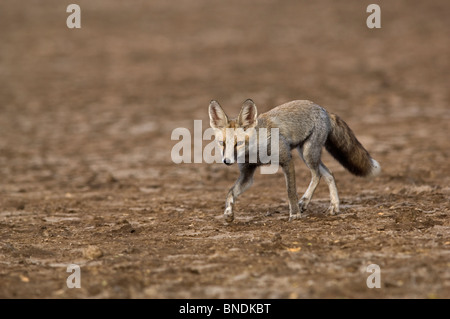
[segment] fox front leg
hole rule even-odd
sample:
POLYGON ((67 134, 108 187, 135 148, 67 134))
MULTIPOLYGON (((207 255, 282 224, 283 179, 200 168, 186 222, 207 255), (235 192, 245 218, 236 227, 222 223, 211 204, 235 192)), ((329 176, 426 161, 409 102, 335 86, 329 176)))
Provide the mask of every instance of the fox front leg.
POLYGON ((236 182, 233 186, 229 191, 226 198, 224 218, 227 223, 231 223, 234 219, 233 206, 237 197, 245 191, 252 185, 253 181, 253 176, 256 169, 256 165, 239 164, 240 174, 236 182))
POLYGON ((233 207, 234 203, 234 199, 233 192, 231 189, 228 193, 226 200, 226 202, 224 214, 224 218, 227 223, 229 223, 233 222, 234 218, 233 207))

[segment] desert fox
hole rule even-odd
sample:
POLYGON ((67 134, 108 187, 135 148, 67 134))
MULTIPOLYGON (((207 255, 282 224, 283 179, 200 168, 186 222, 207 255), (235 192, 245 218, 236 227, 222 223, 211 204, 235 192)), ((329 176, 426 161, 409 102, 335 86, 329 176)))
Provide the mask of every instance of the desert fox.
MULTIPOLYGON (((221 147, 223 162, 228 165, 236 162, 238 152, 248 154, 249 143, 242 143, 242 132, 247 133, 243 140, 248 141, 248 134, 258 134, 260 128, 278 128, 278 161, 285 175, 290 209, 289 221, 300 218, 302 212, 306 209, 321 178, 323 176, 329 188, 331 204, 326 212, 332 215, 339 212, 339 198, 334 178, 331 172, 321 161, 321 154, 323 145, 331 155, 349 171, 353 174, 359 176, 377 176, 381 169, 379 163, 373 159, 357 139, 352 131, 344 121, 336 115, 329 113, 322 107, 310 101, 304 100, 291 101, 276 107, 267 112, 257 116, 257 108, 254 102, 249 99, 243 103, 240 113, 236 119, 229 119, 217 101, 211 101, 209 108, 210 124, 216 134, 216 139, 221 147), (302 159, 311 171, 312 179, 306 191, 299 201, 296 189, 295 171, 291 153, 292 149, 297 149, 302 159), (226 134, 227 129, 232 129, 233 134, 231 142, 228 140, 231 136, 226 134)), ((249 162, 246 156, 246 161, 238 163, 240 174, 235 184, 229 191, 226 198, 224 217, 228 223, 234 220, 233 208, 236 198, 251 186, 255 170, 262 162, 249 162)), ((272 143, 270 134, 266 143, 272 143)))

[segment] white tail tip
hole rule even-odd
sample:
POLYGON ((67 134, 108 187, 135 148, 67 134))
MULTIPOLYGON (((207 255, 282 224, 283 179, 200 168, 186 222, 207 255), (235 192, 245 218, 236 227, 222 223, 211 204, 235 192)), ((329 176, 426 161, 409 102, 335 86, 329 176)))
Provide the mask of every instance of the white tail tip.
POLYGON ((372 159, 371 158, 372 168, 370 175, 374 177, 379 175, 381 171, 381 167, 379 163, 376 160, 372 159))

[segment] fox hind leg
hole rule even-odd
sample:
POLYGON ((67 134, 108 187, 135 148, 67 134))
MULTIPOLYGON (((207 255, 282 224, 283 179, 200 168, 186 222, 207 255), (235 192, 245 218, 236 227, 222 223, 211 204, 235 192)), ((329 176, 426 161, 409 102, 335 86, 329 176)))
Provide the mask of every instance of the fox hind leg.
POLYGON ((311 181, 307 189, 303 195, 298 203, 299 208, 301 212, 306 210, 319 183, 322 175, 320 170, 321 158, 322 146, 326 138, 321 135, 312 134, 308 140, 300 147, 297 148, 300 156, 310 170, 311 172, 311 181))
POLYGON ((321 176, 318 170, 311 170, 311 174, 312 176, 310 184, 298 203, 300 211, 303 212, 306 210, 311 200, 315 190, 317 187, 320 181, 321 176))
POLYGON ((329 188, 330 196, 331 203, 326 213, 330 215, 334 215, 339 212, 339 200, 338 193, 334 177, 333 175, 325 165, 321 162, 319 167, 321 175, 323 176, 329 188))
POLYGON ((331 203, 326 213, 330 215, 333 215, 339 212, 339 198, 334 176, 321 160, 321 153, 322 147, 318 148, 317 145, 321 145, 320 140, 313 144, 312 140, 308 140, 303 146, 298 148, 300 156, 311 171, 311 181, 308 187, 298 204, 301 212, 306 210, 319 183, 322 176, 323 176, 328 187, 329 188, 331 203))

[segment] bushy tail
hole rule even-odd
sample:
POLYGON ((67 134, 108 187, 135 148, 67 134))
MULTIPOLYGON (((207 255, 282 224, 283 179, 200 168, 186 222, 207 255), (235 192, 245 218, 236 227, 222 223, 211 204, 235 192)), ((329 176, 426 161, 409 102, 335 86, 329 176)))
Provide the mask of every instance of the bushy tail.
POLYGON ((325 144, 325 147, 332 156, 351 173, 358 176, 375 176, 379 174, 381 170, 379 163, 373 159, 371 157, 367 150, 363 147, 347 124, 335 114, 330 114, 331 125, 332 129, 325 144))

